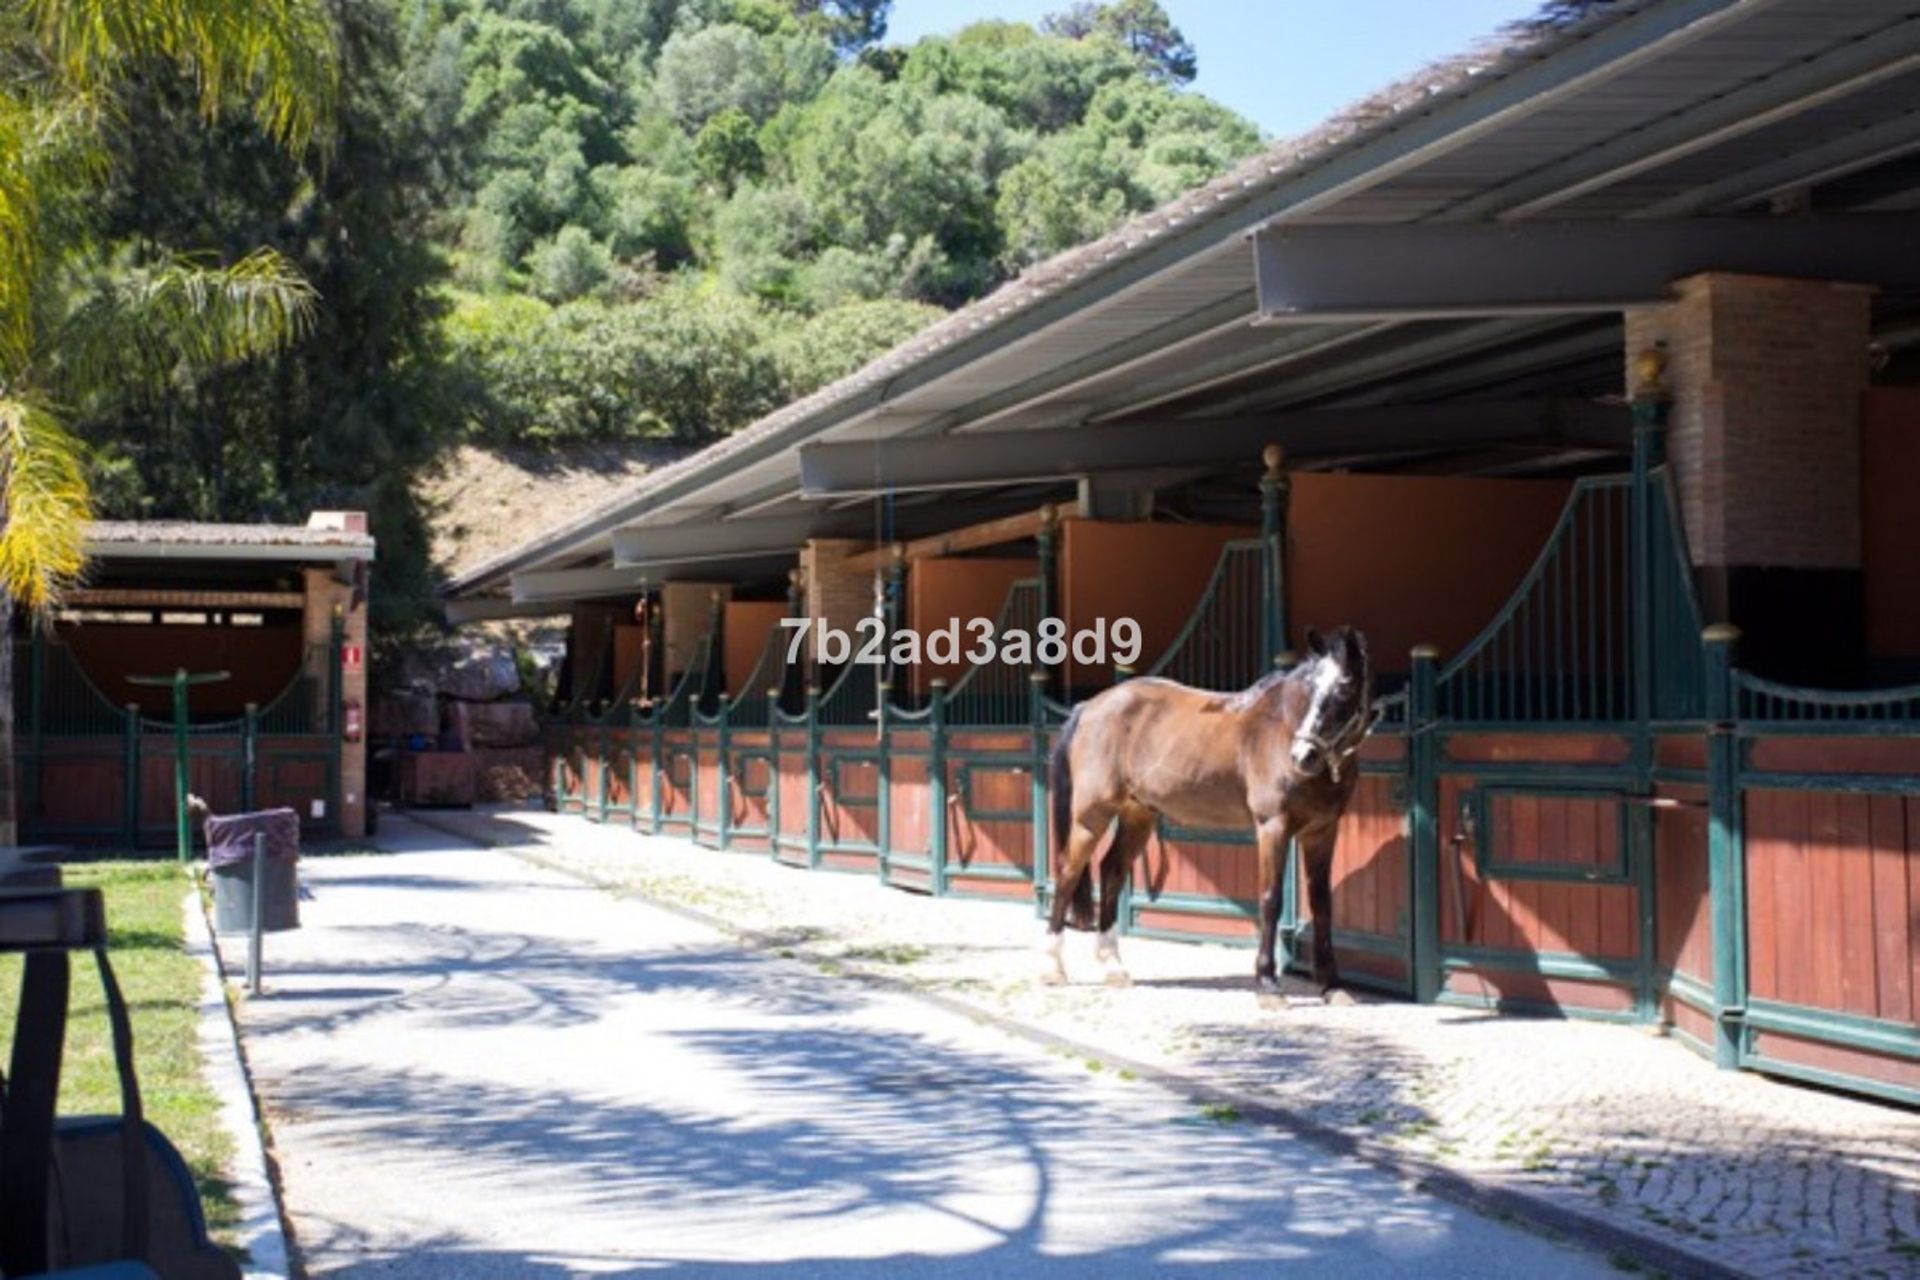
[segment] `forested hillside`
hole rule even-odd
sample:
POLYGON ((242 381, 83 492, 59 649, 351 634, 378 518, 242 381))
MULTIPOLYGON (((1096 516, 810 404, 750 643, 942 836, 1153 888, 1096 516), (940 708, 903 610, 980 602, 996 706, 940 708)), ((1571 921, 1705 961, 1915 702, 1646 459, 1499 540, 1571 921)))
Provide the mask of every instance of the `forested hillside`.
POLYGON ((1188 90, 1195 56, 1154 0, 1074 5, 1039 26, 992 22, 904 47, 885 43, 888 0, 340 0, 333 9, 343 56, 342 96, 329 135, 301 158, 269 144, 243 112, 204 128, 190 87, 155 70, 129 106, 106 209, 104 276, 138 263, 145 244, 192 245, 221 258, 267 243, 287 254, 321 294, 314 327, 283 356, 82 407, 106 515, 289 519, 322 502, 369 505, 382 540, 382 620, 393 626, 418 618, 431 578, 419 477, 459 446, 565 447, 658 437, 694 442, 729 430, 854 368, 950 308, 980 296, 1033 261, 1092 237, 1222 171, 1260 145, 1253 125, 1188 90))

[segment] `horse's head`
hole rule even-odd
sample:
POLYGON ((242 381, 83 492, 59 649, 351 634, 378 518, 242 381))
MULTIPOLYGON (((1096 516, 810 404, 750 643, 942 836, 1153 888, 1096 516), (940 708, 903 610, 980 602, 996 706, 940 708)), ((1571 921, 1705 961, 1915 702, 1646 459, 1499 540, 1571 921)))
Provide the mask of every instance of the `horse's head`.
POLYGON ((1306 633, 1310 658, 1299 671, 1308 684, 1308 707, 1294 730, 1290 753, 1293 766, 1304 774, 1330 773, 1336 781, 1375 720, 1371 694, 1371 676, 1364 636, 1354 628, 1342 626, 1326 637, 1311 629, 1306 633))

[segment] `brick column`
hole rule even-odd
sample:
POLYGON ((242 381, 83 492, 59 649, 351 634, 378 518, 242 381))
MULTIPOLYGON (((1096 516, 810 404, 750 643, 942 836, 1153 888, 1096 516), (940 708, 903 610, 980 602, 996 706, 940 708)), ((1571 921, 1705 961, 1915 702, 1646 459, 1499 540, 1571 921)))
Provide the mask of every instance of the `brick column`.
MULTIPOLYGON (((855 628, 862 619, 873 615, 875 599, 873 570, 850 567, 848 557, 867 551, 869 544, 862 540, 814 538, 806 542, 800 555, 804 582, 806 615, 810 622, 823 619, 829 628, 836 628, 855 638, 855 628)), ((818 660, 813 651, 816 632, 810 629, 808 635, 808 655, 818 660)))
MULTIPOLYGON (((667 676, 663 694, 671 692, 680 674, 688 670, 697 655, 698 644, 708 633, 713 619, 713 598, 717 592, 723 603, 731 599, 732 586, 726 583, 706 582, 669 582, 660 587, 660 599, 663 612, 663 646, 667 676)), ((718 664, 722 655, 714 653, 711 660, 718 664)))
POLYGON ((359 742, 341 742, 339 820, 342 837, 356 840, 366 835, 366 745, 364 728, 367 712, 367 609, 364 597, 356 607, 351 586, 338 581, 334 569, 310 567, 304 571, 305 598, 302 628, 308 674, 311 678, 318 715, 330 714, 331 680, 327 667, 333 620, 337 614, 342 623, 342 644, 357 649, 360 661, 343 672, 341 699, 357 703, 361 709, 363 731, 359 742))
POLYGON ((1688 543, 1709 622, 1733 622, 1744 632, 1743 656, 1757 669, 1789 678, 1833 677, 1833 655, 1858 653, 1862 636, 1859 407, 1868 379, 1871 290, 1859 285, 1707 272, 1677 282, 1675 302, 1626 314, 1626 360, 1661 342, 1668 352, 1667 383, 1672 395, 1666 448, 1676 479, 1688 543))

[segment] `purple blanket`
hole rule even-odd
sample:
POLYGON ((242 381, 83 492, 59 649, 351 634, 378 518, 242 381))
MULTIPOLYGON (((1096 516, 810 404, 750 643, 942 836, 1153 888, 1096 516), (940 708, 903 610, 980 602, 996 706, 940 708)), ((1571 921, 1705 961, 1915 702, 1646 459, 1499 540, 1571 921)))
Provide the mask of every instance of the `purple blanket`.
POLYGON ((299 816, 293 808, 280 808, 272 810, 210 817, 205 820, 209 865, 223 866, 252 859, 255 833, 264 833, 268 857, 297 857, 299 852, 299 816))

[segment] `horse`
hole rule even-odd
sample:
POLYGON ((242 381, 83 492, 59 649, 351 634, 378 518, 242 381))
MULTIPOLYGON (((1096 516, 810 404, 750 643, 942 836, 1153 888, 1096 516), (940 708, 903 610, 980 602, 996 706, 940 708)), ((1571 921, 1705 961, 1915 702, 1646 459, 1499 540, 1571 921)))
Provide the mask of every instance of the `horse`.
POLYGON ((1304 854, 1313 927, 1312 974, 1325 995, 1340 983, 1331 938, 1331 870, 1337 824, 1350 802, 1360 774, 1355 757, 1378 718, 1364 636, 1349 626, 1326 635, 1307 632, 1308 658, 1290 669, 1274 671, 1239 693, 1204 692, 1161 677, 1122 682, 1078 706, 1064 725, 1050 757, 1053 838, 1064 857, 1047 928, 1045 982, 1064 983, 1063 930, 1095 928, 1092 862, 1110 826, 1117 832, 1101 869, 1096 952, 1110 986, 1129 983, 1114 932, 1121 889, 1162 815, 1183 826, 1216 829, 1252 825, 1256 836, 1261 894, 1255 989, 1265 997, 1279 994, 1275 941, 1289 838, 1304 854))

